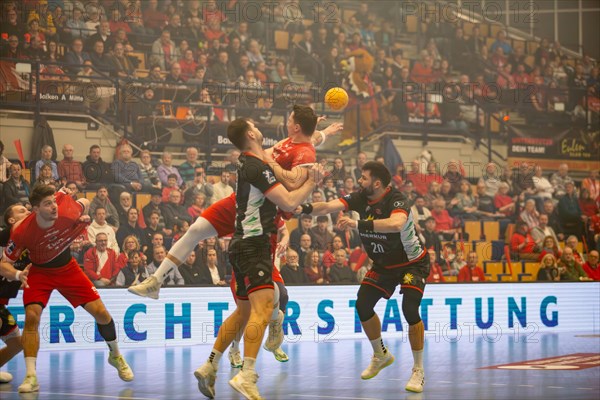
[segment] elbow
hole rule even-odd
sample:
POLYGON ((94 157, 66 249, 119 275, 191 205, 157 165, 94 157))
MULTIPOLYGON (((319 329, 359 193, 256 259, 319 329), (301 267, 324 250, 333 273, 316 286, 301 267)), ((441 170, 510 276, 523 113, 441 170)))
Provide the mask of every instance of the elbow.
POLYGON ((279 206, 280 209, 285 212, 293 212, 299 206, 287 201, 286 202, 286 203, 282 205, 279 206))

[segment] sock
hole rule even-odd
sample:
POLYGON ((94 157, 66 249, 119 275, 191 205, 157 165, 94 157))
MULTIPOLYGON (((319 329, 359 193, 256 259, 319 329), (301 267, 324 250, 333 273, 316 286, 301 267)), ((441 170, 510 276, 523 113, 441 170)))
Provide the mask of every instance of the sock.
POLYGON ((216 369, 214 370, 218 369, 218 367, 220 360, 222 356, 222 352, 219 351, 214 348, 213 348, 209 357, 208 360, 213 366, 216 369))
POLYGON ((97 323, 98 330, 100 334, 106 343, 109 348, 111 357, 116 357, 120 355, 119 349, 118 347, 116 330, 114 321, 111 317, 111 321, 107 324, 101 324, 97 323))
POLYGON ((413 349, 414 367, 417 368, 423 369, 423 350, 418 351, 413 349))
POLYGON ((114 358, 114 357, 118 357, 120 355, 120 351, 116 340, 112 341, 107 341, 106 344, 108 345, 110 352, 110 356, 114 358))
POLYGON ((280 294, 279 289, 277 284, 274 284, 274 295, 273 306, 273 310, 270 321, 277 321, 279 313, 279 298, 280 294))
POLYGON ((231 350, 234 351, 240 351, 240 347, 239 346, 245 330, 241 329, 237 331, 236 336, 234 340, 231 345, 231 350))
POLYGON ((204 217, 199 217, 191 226, 187 232, 172 246, 168 253, 168 255, 153 274, 161 284, 169 272, 174 268, 183 263, 183 262, 200 241, 218 235, 215 229, 204 217))
POLYGON ((242 371, 253 372, 255 372, 255 368, 256 358, 246 357, 244 357, 242 368, 242 371))
POLYGON ((385 346, 381 337, 378 338, 373 340, 369 340, 373 348, 375 354, 379 354, 379 355, 388 353, 387 352, 387 348, 385 346))
POLYGON ((37 357, 25 357, 26 369, 26 376, 32 375, 36 376, 36 363, 37 357))

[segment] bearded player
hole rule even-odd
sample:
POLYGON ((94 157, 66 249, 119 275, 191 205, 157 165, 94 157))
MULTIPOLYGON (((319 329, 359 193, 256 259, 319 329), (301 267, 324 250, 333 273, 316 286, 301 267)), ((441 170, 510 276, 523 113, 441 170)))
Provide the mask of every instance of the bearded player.
POLYGON ((24 393, 39 391, 36 368, 37 354, 39 350, 39 324, 42 313, 52 293, 56 288, 74 307, 81 306, 95 318, 99 332, 106 342, 110 352, 108 360, 109 364, 117 369, 119 377, 125 381, 133 381, 134 375, 119 350, 114 320, 105 307, 95 287, 83 272, 70 253, 70 244, 88 227, 90 219, 87 213, 90 202, 86 199, 80 199, 76 201, 64 191, 55 192, 54 186, 40 185, 33 190, 29 199, 34 211, 11 228, 10 241, 4 252, 2 263, 14 264, 24 251, 28 251, 32 265, 28 277, 28 287, 24 289, 23 298, 25 309, 25 324, 22 341, 25 356, 26 376, 18 391, 24 393))

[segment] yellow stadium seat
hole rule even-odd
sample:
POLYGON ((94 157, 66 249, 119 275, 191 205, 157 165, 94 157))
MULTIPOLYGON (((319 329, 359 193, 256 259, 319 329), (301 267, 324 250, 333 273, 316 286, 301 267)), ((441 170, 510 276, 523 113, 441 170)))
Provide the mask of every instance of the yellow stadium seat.
POLYGON ((143 193, 137 193, 135 201, 136 201, 135 206, 138 210, 140 210, 149 203, 150 203, 151 198, 151 194, 143 193))
POLYGON ((501 262, 485 262, 483 263, 484 267, 484 271, 486 275, 490 275, 491 276, 491 280, 494 281, 500 280, 498 276, 498 275, 502 275, 504 272, 504 264, 501 262))
POLYGON ((406 18, 406 28, 408 33, 417 33, 417 26, 418 20, 417 16, 413 15, 408 15, 406 18))
POLYGON ((494 240, 499 240, 500 231, 499 222, 497 221, 484 221, 483 224, 483 233, 487 242, 490 242, 494 240))
POLYGON ((24 169, 23 168, 21 172, 23 177, 27 182, 31 183, 31 170, 27 168, 24 169))
POLYGON ((275 36, 275 49, 278 50, 288 50, 289 48, 289 32, 281 30, 276 30, 274 34, 275 36))
POLYGON ((502 25, 494 24, 491 27, 490 36, 495 38, 500 31, 504 30, 504 28, 502 25))
POLYGON ((293 218, 287 221, 286 222, 286 226, 288 230, 289 233, 298 227, 298 220, 297 218, 293 218))
POLYGON ((486 261, 490 261, 492 258, 492 247, 491 242, 487 242, 479 241, 481 242, 476 242, 475 247, 475 251, 477 254, 479 262, 482 263, 486 261))
POLYGON ((528 42, 527 43, 527 53, 531 55, 534 55, 536 51, 539 46, 539 43, 536 41, 530 41, 528 42))
POLYGON ((469 241, 473 241, 480 240, 481 236, 481 221, 477 220, 478 221, 465 221, 464 226, 464 230, 469 236, 469 241))
POLYGON ((532 278, 532 280, 536 280, 538 272, 540 267, 540 263, 534 262, 525 262, 523 267, 525 275, 526 274, 531 274, 532 278))
POLYGON ((86 191, 85 193, 85 197, 92 202, 96 195, 96 192, 92 191, 86 191))
POLYGON ((457 281, 457 276, 445 276, 444 278, 446 283, 456 283, 457 281))

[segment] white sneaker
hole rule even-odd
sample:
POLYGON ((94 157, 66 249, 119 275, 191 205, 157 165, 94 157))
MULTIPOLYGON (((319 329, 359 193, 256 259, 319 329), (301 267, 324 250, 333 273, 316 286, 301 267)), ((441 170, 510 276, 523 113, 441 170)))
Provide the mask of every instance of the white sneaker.
POLYGON ((256 384, 259 377, 256 372, 247 372, 242 370, 232 378, 229 382, 230 386, 238 392, 242 394, 246 399, 251 400, 264 400, 260 395, 256 384))
POLYGON ((273 352, 274 355, 276 360, 280 362, 285 362, 289 361, 288 355, 279 347, 274 351, 273 352))
POLYGON ((198 381, 198 388, 201 393, 205 396, 211 399, 215 398, 215 389, 216 373, 217 371, 211 363, 207 361, 194 372, 194 375, 198 381))
POLYGON ((384 368, 390 365, 394 362, 394 357, 389 350, 383 354, 374 354, 372 358, 371 362, 367 368, 363 371, 361 375, 361 379, 366 380, 370 379, 374 377, 384 368))
POLYGON ((39 386, 36 375, 27 375, 22 384, 18 387, 18 392, 21 393, 28 393, 35 392, 39 391, 39 386))
POLYGON ((282 326, 284 319, 284 313, 279 309, 277 320, 269 322, 268 332, 268 336, 264 346, 265 350, 272 352, 279 348, 283 342, 284 336, 282 326))
POLYGON ((142 297, 148 297, 154 299, 158 299, 161 286, 161 284, 155 276, 151 275, 142 282, 136 285, 133 285, 128 288, 129 292, 142 297))
POLYGON ((10 373, 6 372, 0 372, 0 384, 3 384, 8 383, 12 381, 13 377, 10 373))
POLYGON ((236 350, 230 349, 228 355, 229 360, 232 368, 241 368, 243 363, 243 358, 242 360, 241 354, 239 350, 236 350))
POLYGON ((108 362, 109 364, 117 369, 119 378, 127 382, 134 380, 134 374, 122 355, 117 356, 113 357, 109 355, 108 362))
POLYGON ((423 391, 424 381, 425 383, 424 375, 424 371, 422 368, 418 368, 414 367, 412 370, 412 374, 405 388, 405 390, 413 392, 420 393, 423 391))

